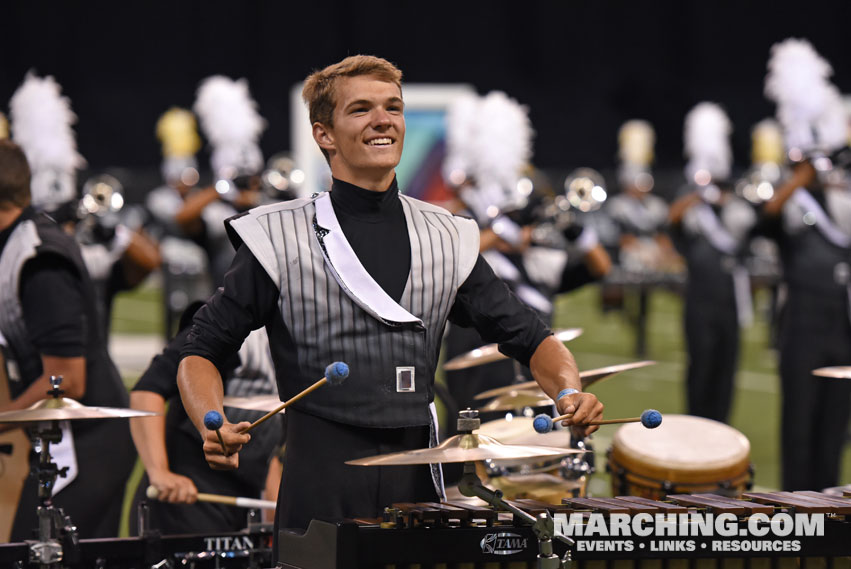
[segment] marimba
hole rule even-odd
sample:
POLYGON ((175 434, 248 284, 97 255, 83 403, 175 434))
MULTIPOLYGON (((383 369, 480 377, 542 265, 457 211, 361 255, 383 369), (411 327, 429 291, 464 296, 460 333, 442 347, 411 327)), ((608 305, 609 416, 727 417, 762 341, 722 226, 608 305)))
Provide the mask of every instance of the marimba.
MULTIPOLYGON (((778 492, 770 493, 745 493, 742 500, 711 494, 673 494, 664 501, 625 496, 614 498, 566 498, 561 506, 529 500, 516 500, 509 503, 534 516, 546 512, 555 518, 556 526, 569 531, 577 544, 571 549, 575 567, 593 569, 606 567, 650 569, 698 565, 733 569, 741 567, 851 567, 851 499, 817 492, 778 492), (599 531, 619 524, 621 535, 599 531), (784 525, 789 519, 793 525, 791 530, 784 525)), ((460 502, 395 504, 385 510, 382 519, 356 519, 333 522, 314 519, 305 533, 280 531, 278 554, 282 567, 292 569, 332 569, 386 567, 534 567, 539 546, 530 528, 510 513, 460 502)), ((563 556, 567 546, 554 540, 556 554, 563 556)))

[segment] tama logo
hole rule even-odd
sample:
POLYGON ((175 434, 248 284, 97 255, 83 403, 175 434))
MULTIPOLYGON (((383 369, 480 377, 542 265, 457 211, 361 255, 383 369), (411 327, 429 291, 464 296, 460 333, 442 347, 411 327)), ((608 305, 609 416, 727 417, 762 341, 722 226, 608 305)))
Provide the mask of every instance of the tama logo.
POLYGON ((487 554, 502 555, 512 555, 524 551, 527 547, 527 538, 517 534, 505 532, 499 533, 489 533, 481 540, 480 545, 483 553, 487 554))
POLYGON ((226 551, 249 550, 254 549, 253 541, 247 536, 223 536, 219 537, 208 537, 204 538, 207 551, 226 551))

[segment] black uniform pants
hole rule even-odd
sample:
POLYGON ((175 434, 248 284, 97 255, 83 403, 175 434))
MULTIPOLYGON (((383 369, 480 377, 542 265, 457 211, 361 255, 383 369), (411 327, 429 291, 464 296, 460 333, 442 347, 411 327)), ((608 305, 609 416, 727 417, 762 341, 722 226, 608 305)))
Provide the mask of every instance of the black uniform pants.
POLYGON ((287 413, 287 431, 281 483, 276 514, 273 556, 277 562, 278 548, 277 541, 279 529, 306 529, 313 518, 338 520, 355 517, 380 517, 384 508, 396 502, 434 501, 438 499, 429 466, 346 466, 345 461, 375 455, 429 447, 430 426, 398 428, 372 428, 352 426, 330 421, 288 408, 287 413))
POLYGON ((698 291, 689 291, 686 296, 685 311, 685 330, 688 354, 687 377, 687 408, 689 414, 724 422, 728 420, 731 407, 739 350, 739 328, 734 298, 719 302, 711 302, 698 291))
POLYGON ((844 379, 827 379, 813 376, 812 371, 819 367, 851 364, 851 325, 848 314, 848 301, 844 289, 833 295, 791 290, 780 320, 780 372, 782 384, 782 485, 784 490, 817 490, 838 485, 841 454, 846 435, 851 405, 851 381, 844 379))

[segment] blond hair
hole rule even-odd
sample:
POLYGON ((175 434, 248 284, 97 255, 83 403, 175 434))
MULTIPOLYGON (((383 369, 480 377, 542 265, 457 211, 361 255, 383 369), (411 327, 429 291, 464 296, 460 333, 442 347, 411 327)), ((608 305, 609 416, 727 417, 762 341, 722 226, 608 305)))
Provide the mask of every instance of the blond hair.
POLYGON ((333 114, 336 104, 335 89, 338 78, 370 75, 387 82, 393 83, 401 89, 402 72, 394 65, 383 58, 367 55, 356 55, 348 57, 337 63, 328 66, 321 70, 315 71, 306 78, 302 92, 303 99, 308 106, 311 124, 318 123, 328 126, 333 126, 333 114))

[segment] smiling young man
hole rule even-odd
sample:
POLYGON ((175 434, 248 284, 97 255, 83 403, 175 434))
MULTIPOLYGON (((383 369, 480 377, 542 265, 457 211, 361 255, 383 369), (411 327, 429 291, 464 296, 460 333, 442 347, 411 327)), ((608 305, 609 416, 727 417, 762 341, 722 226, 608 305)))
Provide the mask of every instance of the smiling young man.
MULTIPOLYGON (((212 468, 237 468, 238 452, 225 456, 215 434, 204 429, 203 415, 211 409, 222 411, 222 388, 217 369, 228 352, 236 349, 251 329, 266 325, 275 362, 281 399, 286 400, 321 378, 328 363, 342 359, 352 371, 342 386, 321 388, 287 409, 286 453, 276 520, 279 527, 306 528, 311 519, 376 516, 391 502, 435 500, 443 491, 439 467, 356 467, 343 464, 351 459, 436 445, 433 381, 446 320, 476 328, 487 341, 500 342, 502 351, 528 365, 546 392, 554 398, 567 389, 557 405, 562 413, 575 411, 576 424, 602 417, 602 406, 593 395, 582 393, 576 365, 567 349, 551 335, 537 316, 511 294, 478 254, 478 229, 475 223, 399 193, 394 172, 402 153, 405 130, 400 71, 384 59, 356 55, 308 76, 303 93, 310 110, 314 138, 328 160, 334 179, 330 193, 258 208, 229 221, 229 230, 239 251, 222 289, 198 312, 177 377, 186 411, 204 438, 204 453, 212 468)), ((225 424, 221 432, 230 451, 238 451, 251 437, 237 432, 246 425, 225 424)))

